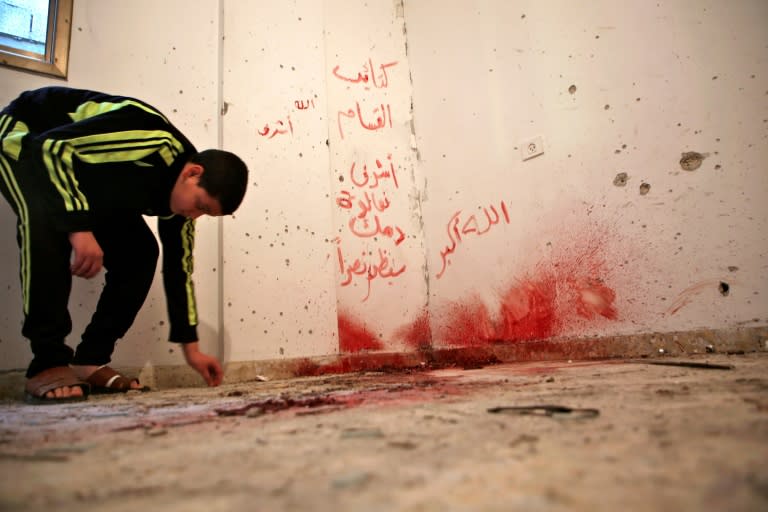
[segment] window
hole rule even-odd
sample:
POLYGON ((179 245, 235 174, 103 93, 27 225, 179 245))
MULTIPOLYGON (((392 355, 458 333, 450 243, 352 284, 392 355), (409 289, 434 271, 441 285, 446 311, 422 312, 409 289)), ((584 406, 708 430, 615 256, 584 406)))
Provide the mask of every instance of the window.
POLYGON ((0 64, 40 73, 61 77, 67 77, 67 70, 73 0, 0 0, 0 64))

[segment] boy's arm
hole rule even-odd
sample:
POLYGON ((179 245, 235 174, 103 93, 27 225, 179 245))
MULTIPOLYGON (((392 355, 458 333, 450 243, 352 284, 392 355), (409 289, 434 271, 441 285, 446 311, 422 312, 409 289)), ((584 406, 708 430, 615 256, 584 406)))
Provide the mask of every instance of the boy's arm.
POLYGON ((170 325, 170 331, 169 340, 178 343, 189 343, 198 341, 196 326, 198 322, 194 286, 192 278, 193 268, 193 257, 195 226, 194 220, 177 215, 158 219, 158 229, 163 250, 162 271, 170 325))
POLYGON ((163 248, 163 277, 170 323, 171 325, 169 339, 173 342, 181 343, 185 359, 188 365, 197 371, 209 386, 218 386, 223 380, 223 370, 217 358, 200 351, 197 335, 197 313, 192 274, 193 270, 194 220, 175 215, 169 218, 159 218, 158 227, 163 248))

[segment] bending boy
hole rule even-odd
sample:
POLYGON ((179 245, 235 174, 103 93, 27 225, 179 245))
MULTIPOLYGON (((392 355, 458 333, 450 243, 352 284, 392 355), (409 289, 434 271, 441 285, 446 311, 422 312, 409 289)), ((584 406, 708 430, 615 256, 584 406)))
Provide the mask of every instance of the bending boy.
POLYGON ((196 303, 192 279, 193 262, 194 220, 201 215, 221 216, 233 213, 242 201, 247 183, 247 166, 234 154, 216 149, 199 152, 156 108, 136 99, 62 87, 49 87, 25 92, 0 112, 0 189, 17 215, 17 240, 20 250, 20 269, 24 317, 22 334, 30 340, 33 358, 27 370, 26 399, 33 402, 59 402, 85 399, 89 392, 112 392, 140 388, 138 380, 128 380, 108 367, 116 341, 125 335, 142 305, 152 282, 159 253, 158 243, 142 216, 156 216, 159 236, 163 249, 162 271, 170 325, 170 341, 182 344, 186 361, 212 386, 220 384, 223 375, 219 360, 198 350, 196 303), (75 351, 64 343, 72 327, 68 306, 72 276, 92 278, 104 267, 105 284, 95 311, 75 351))

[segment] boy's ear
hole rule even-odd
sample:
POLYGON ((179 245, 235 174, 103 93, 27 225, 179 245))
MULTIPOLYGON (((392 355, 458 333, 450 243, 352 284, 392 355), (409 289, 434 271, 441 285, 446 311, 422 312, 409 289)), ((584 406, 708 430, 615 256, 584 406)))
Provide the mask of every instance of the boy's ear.
POLYGON ((204 169, 201 165, 194 163, 187 163, 182 172, 187 178, 192 177, 198 177, 202 174, 204 169))

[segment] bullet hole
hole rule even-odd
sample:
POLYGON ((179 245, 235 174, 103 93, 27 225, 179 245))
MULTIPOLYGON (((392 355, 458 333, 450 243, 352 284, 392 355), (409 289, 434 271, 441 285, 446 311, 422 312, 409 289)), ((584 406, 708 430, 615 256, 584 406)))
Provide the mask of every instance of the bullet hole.
POLYGON ((576 85, 571 85, 568 90, 569 93, 572 94, 576 94, 574 93, 578 90, 577 89, 576 85))
POLYGON ((712 80, 717 80, 718 78, 718 76, 716 75, 712 77, 712 80))
POLYGON ((279 351, 280 355, 284 355, 284 350, 281 346, 279 349, 279 351))
POLYGON ((344 182, 344 178, 343 176, 339 176, 339 180, 340 182, 344 182))
POLYGON ((646 183, 642 183, 639 188, 640 194, 641 195, 645 195, 649 193, 651 186, 650 184, 646 183))
POLYGON ((724 282, 720 282, 718 288, 720 293, 724 296, 728 296, 730 287, 728 283, 724 282))
POLYGON ((636 102, 640 102, 641 100, 640 96, 639 98, 638 96, 636 99, 636 102))
POLYGON ((698 169, 707 155, 696 152, 684 152, 679 162, 681 169, 688 171, 692 171, 698 169))
POLYGON ((326 146, 330 146, 330 144, 329 139, 326 139, 325 144, 326 142, 326 146))
POLYGON ((608 110, 610 109, 610 105, 608 104, 607 103, 604 107, 604 110, 608 110))
POLYGON ((716 164, 718 165, 715 165, 715 170, 720 170, 722 168, 720 164, 716 164))
POLYGON ((521 17, 521 19, 525 19, 526 18, 526 14, 522 14, 521 17))
POLYGON ((739 267, 735 266, 728 266, 728 270, 731 272, 734 272, 739 270, 739 267))
POLYGON ((622 187, 626 185, 628 181, 628 177, 627 173, 623 172, 617 174, 613 181, 613 184, 618 187, 622 187))

